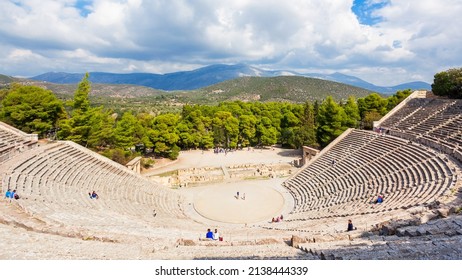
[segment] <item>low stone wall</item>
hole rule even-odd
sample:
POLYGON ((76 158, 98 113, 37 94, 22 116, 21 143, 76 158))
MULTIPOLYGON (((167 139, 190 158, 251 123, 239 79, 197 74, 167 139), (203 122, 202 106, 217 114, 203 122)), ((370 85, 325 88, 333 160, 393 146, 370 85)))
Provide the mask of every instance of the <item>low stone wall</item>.
POLYGON ((168 182, 171 187, 183 187, 194 184, 221 182, 228 180, 238 180, 251 179, 266 178, 285 177, 291 175, 294 171, 294 167, 288 163, 280 163, 276 164, 246 164, 218 167, 191 168, 185 169, 180 169, 175 172, 169 177, 168 182))

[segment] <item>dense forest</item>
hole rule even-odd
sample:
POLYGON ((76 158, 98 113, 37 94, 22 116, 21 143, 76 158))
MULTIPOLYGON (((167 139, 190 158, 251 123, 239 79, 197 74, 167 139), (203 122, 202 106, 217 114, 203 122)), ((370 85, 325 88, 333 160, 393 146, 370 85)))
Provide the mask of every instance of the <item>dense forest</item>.
POLYGON ((279 144, 285 147, 297 148, 303 145, 319 148, 324 147, 348 128, 372 128, 372 122, 379 119, 410 94, 410 90, 400 91, 386 99, 374 93, 362 98, 356 99, 350 96, 347 100, 337 103, 330 95, 321 102, 290 103, 286 102, 251 102, 233 101, 223 102, 217 105, 183 105, 181 113, 167 113, 156 115, 145 112, 134 114, 130 111, 120 115, 102 106, 96 107, 90 104, 89 95, 91 91, 91 84, 87 73, 75 90, 73 100, 63 103, 51 91, 35 86, 13 84, 0 91, 1 108, 0 119, 28 133, 36 133, 43 137, 65 140, 70 140, 97 151, 108 157, 121 163, 125 162, 135 155, 133 147, 137 147, 137 153, 152 153, 156 155, 175 159, 181 149, 207 149, 218 147, 234 149, 255 146, 261 147, 279 144))

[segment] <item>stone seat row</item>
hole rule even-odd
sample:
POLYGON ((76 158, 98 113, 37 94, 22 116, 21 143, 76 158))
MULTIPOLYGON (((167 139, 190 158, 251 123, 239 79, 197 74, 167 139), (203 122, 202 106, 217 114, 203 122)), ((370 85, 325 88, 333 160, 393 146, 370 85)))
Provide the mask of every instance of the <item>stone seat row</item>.
MULTIPOLYGON (((453 181, 453 175, 448 165, 428 148, 419 146, 397 138, 385 136, 376 136, 366 143, 358 143, 362 148, 349 156, 337 161, 333 164, 329 162, 332 157, 330 151, 325 153, 296 176, 288 180, 284 184, 293 195, 295 202, 293 213, 300 213, 327 208, 341 204, 348 204, 359 199, 370 201, 380 193, 387 194, 399 193, 402 189, 413 188, 413 192, 401 192, 412 197, 402 197, 401 201, 411 200, 408 204, 399 205, 399 200, 397 200, 398 205, 388 208, 391 210, 395 208, 406 207, 422 204, 447 190, 453 181)), ((365 133, 373 136, 374 132, 354 131, 353 131, 343 139, 350 139, 365 133)), ((331 149, 341 153, 337 146, 348 147, 341 141, 331 149)))
POLYGON ((413 99, 392 116, 384 121, 381 126, 390 130, 395 135, 419 142, 437 149, 454 156, 462 162, 462 158, 458 156, 462 145, 462 100, 440 99, 428 99, 427 103, 423 103, 418 99, 413 99), (415 108, 419 113, 412 114, 408 113, 415 108))
POLYGON ((37 147, 37 141, 29 139, 29 138, 21 136, 15 133, 9 131, 5 129, 4 124, 0 122, 0 163, 8 160, 24 150, 28 150, 37 147))
MULTIPOLYGON (((58 143, 42 147, 33 154, 17 162, 10 167, 4 179, 8 186, 17 188, 22 197, 21 202, 28 207, 40 202, 49 205, 53 205, 56 211, 67 209, 73 209, 79 211, 90 209, 103 209, 115 211, 123 215, 129 214, 133 217, 151 215, 154 210, 161 216, 165 215, 182 219, 184 215, 180 207, 180 196, 173 191, 166 189, 149 180, 134 173, 122 166, 118 166, 101 159, 90 152, 86 152, 66 142, 58 142, 58 143), (88 192, 95 189, 101 198, 97 201, 89 199, 88 192)), ((32 207, 37 211, 43 207, 32 207)), ((48 215, 44 209, 41 214, 48 215)))

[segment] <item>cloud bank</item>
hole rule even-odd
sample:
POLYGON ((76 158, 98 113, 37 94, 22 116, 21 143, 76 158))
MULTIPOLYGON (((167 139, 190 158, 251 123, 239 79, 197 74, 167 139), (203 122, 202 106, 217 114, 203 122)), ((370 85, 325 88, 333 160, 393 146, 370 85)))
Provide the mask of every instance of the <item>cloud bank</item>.
POLYGON ((0 9, 0 73, 19 76, 31 76, 50 71, 82 72, 87 71, 103 71, 119 73, 140 72, 163 73, 192 69, 215 63, 246 63, 268 69, 282 69, 303 72, 339 72, 357 76, 379 85, 389 85, 414 80, 432 81, 433 75, 437 72, 462 65, 462 16, 462 2, 458 0, 412 0, 408 1, 382 0, 293 0, 289 1, 269 0, 258 1, 244 0, 224 1, 202 0, 13 0, 3 0, 0 9))

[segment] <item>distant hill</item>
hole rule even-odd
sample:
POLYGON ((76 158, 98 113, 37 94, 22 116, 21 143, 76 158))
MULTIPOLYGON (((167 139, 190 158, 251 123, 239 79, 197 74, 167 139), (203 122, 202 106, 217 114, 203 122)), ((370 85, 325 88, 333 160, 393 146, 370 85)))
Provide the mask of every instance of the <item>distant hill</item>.
POLYGON ((373 91, 374 92, 386 94, 393 94, 400 90, 410 89, 415 90, 431 90, 431 85, 427 83, 418 81, 416 82, 411 82, 387 87, 377 86, 356 77, 343 74, 337 72, 332 74, 321 74, 311 73, 301 74, 305 76, 333 81, 347 84, 352 85, 373 91))
POLYGON ((278 101, 299 102, 322 100, 329 95, 333 96, 337 100, 345 100, 351 95, 358 97, 363 97, 371 93, 371 91, 356 87, 340 83, 313 78, 294 76, 279 76, 277 77, 244 77, 224 82, 197 90, 196 96, 201 96, 210 101, 238 100, 247 101, 278 101))
MULTIPOLYGON (((93 83, 91 86, 92 91, 91 92, 91 96, 111 97, 118 98, 136 98, 143 97, 156 96, 165 93, 164 91, 142 86, 121 84, 99 84, 93 83)), ((55 93, 59 95, 73 95, 77 87, 77 84, 58 84, 46 82, 35 82, 34 85, 42 87, 50 90, 55 93)))
POLYGON ((12 77, 4 75, 1 75, 0 73, 0 84, 8 84, 14 82, 16 79, 12 77))
MULTIPOLYGON (((256 67, 243 64, 228 65, 220 64, 216 64, 190 71, 184 71, 165 74, 136 73, 126 74, 119 74, 99 72, 90 72, 90 79, 93 83, 112 84, 130 84, 144 86, 167 91, 178 90, 194 90, 242 77, 262 77, 295 76, 317 78, 346 84, 367 89, 376 92, 386 94, 390 94, 394 93, 398 90, 411 88, 412 89, 425 89, 429 90, 431 87, 428 83, 420 82, 414 82, 387 87, 381 87, 372 84, 353 76, 350 76, 339 73, 328 74, 330 75, 311 73, 301 74, 293 71, 277 70, 273 71, 260 69, 256 67)), ((84 74, 78 73, 50 72, 30 78, 39 81, 44 81, 61 84, 74 84, 79 82, 84 74)))

